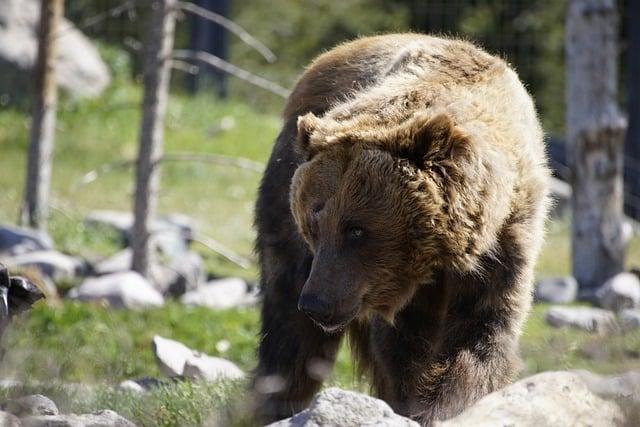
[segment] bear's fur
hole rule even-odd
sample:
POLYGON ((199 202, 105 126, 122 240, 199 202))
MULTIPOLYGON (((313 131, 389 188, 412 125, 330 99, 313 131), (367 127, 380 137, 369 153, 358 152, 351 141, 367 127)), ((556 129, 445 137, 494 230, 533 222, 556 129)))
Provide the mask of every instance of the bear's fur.
POLYGON ((398 412, 426 424, 455 415, 477 399, 511 381, 519 366, 517 350, 522 323, 530 307, 533 269, 542 239, 547 206, 549 174, 541 129, 532 100, 509 65, 469 43, 414 34, 401 34, 363 38, 340 46, 318 57, 300 78, 288 100, 284 114, 284 126, 276 142, 259 193, 256 211, 257 240, 263 300, 259 363, 253 385, 258 401, 257 414, 263 422, 286 417, 306 406, 333 363, 342 335, 347 331, 359 369, 368 376, 375 393, 398 412))

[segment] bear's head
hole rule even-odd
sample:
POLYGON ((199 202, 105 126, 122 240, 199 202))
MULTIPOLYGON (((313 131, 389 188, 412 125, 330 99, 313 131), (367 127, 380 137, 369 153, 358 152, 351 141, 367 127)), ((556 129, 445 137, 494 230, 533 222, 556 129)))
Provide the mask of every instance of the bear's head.
POLYGON ((483 250, 474 235, 485 233, 481 224, 473 223, 475 216, 482 217, 479 197, 469 196, 469 191, 484 191, 473 183, 480 168, 468 137, 458 129, 447 114, 416 114, 397 125, 380 124, 365 116, 341 122, 328 118, 319 118, 310 113, 299 118, 296 148, 306 161, 296 170, 291 184, 290 203, 296 224, 313 254, 311 270, 300 296, 298 307, 328 332, 340 330, 356 317, 361 318, 376 313, 392 323, 396 312, 412 298, 418 285, 427 281, 435 269, 444 265, 460 269, 473 269, 477 253, 483 250))

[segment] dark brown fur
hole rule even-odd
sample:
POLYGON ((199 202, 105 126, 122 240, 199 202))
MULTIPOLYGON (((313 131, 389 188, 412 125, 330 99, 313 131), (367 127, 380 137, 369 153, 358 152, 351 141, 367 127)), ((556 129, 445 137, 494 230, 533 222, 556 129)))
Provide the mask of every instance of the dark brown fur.
POLYGON ((532 102, 515 75, 505 63, 464 42, 407 34, 364 38, 338 47, 315 60, 297 83, 284 111, 284 123, 263 179, 256 210, 257 243, 264 299, 259 360, 254 385, 258 416, 265 422, 285 417, 305 408, 332 364, 342 336, 347 329, 359 368, 368 375, 376 394, 398 411, 427 425, 435 420, 451 417, 482 396, 510 382, 518 367, 517 346, 521 325, 529 308, 533 265, 540 246, 547 205, 547 170, 541 132, 532 102))

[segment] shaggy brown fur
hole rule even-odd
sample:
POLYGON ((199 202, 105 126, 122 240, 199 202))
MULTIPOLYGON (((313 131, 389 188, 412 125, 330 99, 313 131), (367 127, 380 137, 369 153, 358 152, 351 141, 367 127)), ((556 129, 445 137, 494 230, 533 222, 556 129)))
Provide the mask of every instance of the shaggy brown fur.
POLYGON ((286 417, 305 407, 320 385, 327 367, 333 363, 342 334, 347 330, 360 368, 369 375, 374 391, 398 412, 426 424, 455 415, 480 397, 510 382, 518 367, 517 345, 521 326, 530 305, 533 265, 540 247, 547 208, 548 172, 540 127, 533 104, 514 72, 503 62, 468 43, 413 34, 366 37, 340 46, 316 59, 299 80, 285 108, 284 126, 276 143, 260 190, 256 222, 264 299, 259 360, 254 386, 259 399, 258 415, 265 421, 286 417))

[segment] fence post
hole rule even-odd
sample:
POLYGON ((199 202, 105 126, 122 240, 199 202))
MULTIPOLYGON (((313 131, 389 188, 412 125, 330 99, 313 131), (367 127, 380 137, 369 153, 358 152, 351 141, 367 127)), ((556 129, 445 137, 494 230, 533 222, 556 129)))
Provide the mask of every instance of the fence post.
POLYGON ((171 69, 171 55, 173 50, 176 9, 176 0, 152 0, 144 63, 144 91, 142 107, 142 116, 136 174, 136 186, 134 202, 134 223, 131 243, 133 251, 132 269, 147 277, 151 255, 150 236, 150 226, 156 214, 157 196, 160 180, 159 161, 163 154, 163 138, 164 118, 167 106, 171 69))
POLYGON ((566 87, 568 155, 572 173, 572 267, 573 273, 580 285, 581 298, 590 299, 594 291, 608 278, 623 270, 625 250, 622 207, 623 203, 622 156, 624 131, 626 124, 619 111, 617 101, 618 17, 615 0, 570 0, 568 4, 565 41, 566 57, 566 87))

